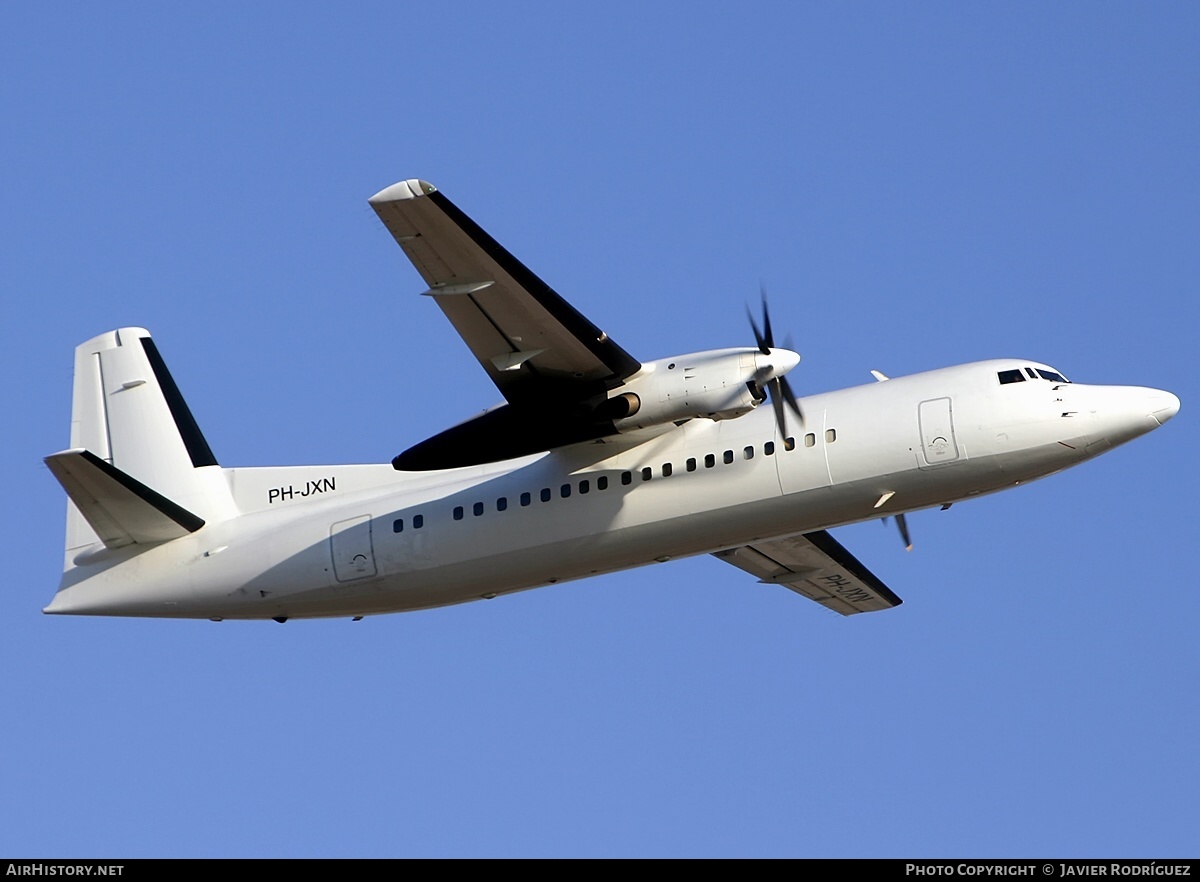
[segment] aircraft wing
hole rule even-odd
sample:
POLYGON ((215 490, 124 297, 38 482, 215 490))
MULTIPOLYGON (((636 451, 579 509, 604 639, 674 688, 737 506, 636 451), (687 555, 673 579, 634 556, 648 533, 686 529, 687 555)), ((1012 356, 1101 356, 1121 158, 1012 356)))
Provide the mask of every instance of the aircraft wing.
POLYGON ((544 403, 549 399, 578 401, 614 387, 640 368, 639 362, 622 349, 469 218, 430 183, 414 179, 394 184, 371 197, 369 202, 430 288, 425 293, 433 297, 510 405, 544 403))
POLYGON ((758 577, 761 583, 780 584, 843 615, 881 610, 900 605, 902 601, 825 530, 811 533, 755 543, 720 552, 713 555, 758 577))

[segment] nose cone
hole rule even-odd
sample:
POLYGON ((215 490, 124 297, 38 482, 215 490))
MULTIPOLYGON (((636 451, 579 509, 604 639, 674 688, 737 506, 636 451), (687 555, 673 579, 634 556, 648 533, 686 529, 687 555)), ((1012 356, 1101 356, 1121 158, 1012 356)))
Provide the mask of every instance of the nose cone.
POLYGON ((1160 427, 1178 412, 1180 405, 1179 399, 1171 393, 1161 390, 1142 387, 1093 387, 1097 393, 1093 400, 1099 436, 1114 445, 1120 444, 1160 427))
POLYGON ((1150 393, 1149 398, 1151 410, 1150 414, 1160 426, 1176 415, 1180 407, 1180 401, 1174 394, 1160 390, 1148 390, 1150 393))

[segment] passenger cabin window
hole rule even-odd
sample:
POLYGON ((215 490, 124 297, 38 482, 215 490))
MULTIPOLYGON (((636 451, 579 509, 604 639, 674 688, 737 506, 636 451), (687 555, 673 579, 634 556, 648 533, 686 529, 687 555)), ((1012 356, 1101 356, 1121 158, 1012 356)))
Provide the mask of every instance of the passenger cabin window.
POLYGON ((652 477, 652 469, 649 467, 644 467, 641 471, 641 477, 643 481, 650 481, 652 477))
POLYGON ((663 477, 668 477, 672 475, 673 471, 673 465, 670 463, 664 463, 662 466, 662 473, 663 477))
POLYGON ((725 450, 723 456, 723 462, 726 464, 731 464, 734 460, 734 452, 731 450, 725 450))
POLYGON ((520 504, 523 506, 527 506, 531 504, 532 497, 530 492, 523 492, 520 497, 520 504))
POLYGON ((453 511, 453 516, 454 520, 462 520, 464 516, 464 508, 461 506, 456 506, 453 511))
POLYGON ((775 451, 775 446, 773 441, 767 441, 764 445, 764 455, 769 456, 773 455, 775 451))
POLYGON ((624 485, 628 485, 632 483, 632 473, 629 471, 623 471, 621 478, 621 483, 624 485))
POLYGON ((404 520, 402 518, 393 520, 393 532, 398 533, 402 532, 404 528, 404 520))
POLYGON ((743 451, 743 456, 745 460, 751 460, 754 455, 754 450, 753 446, 746 446, 743 451))
POLYGON ((1025 377, 1019 369, 1000 371, 997 376, 1001 385, 1021 382, 1025 382, 1025 377))
POLYGON ((507 510, 508 505, 508 501, 506 497, 499 497, 496 502, 496 507, 498 512, 502 512, 507 510))
POLYGON ((569 498, 571 494, 572 485, 568 483, 563 483, 560 488, 560 494, 562 498, 569 498))
POLYGON ((587 494, 590 490, 590 485, 589 481, 585 479, 579 482, 579 494, 587 494))
POLYGON ((804 443, 806 447, 811 447, 815 446, 815 433, 807 433, 804 437, 804 443))
POLYGON ((608 476, 601 476, 597 478, 596 483, 597 489, 601 491, 606 490, 608 486, 608 476))
POLYGON ((412 525, 414 529, 419 529, 423 527, 424 520, 423 515, 419 514, 413 516, 412 521, 412 525))
MULTIPOLYGON (((784 439, 784 449, 787 451, 791 451, 795 449, 796 443, 794 437, 788 437, 784 439)), ((807 444, 807 438, 806 441, 807 444)))
POLYGON ((482 515, 484 512, 484 503, 480 502, 476 502, 473 506, 473 515, 477 517, 482 515))
POLYGON ((715 466, 715 455, 711 454, 706 454, 704 462, 706 468, 711 468, 715 466))
POLYGON ((825 442, 830 443, 836 441, 836 430, 831 428, 826 430, 825 435, 825 442))
POLYGON ((695 458, 689 458, 686 462, 686 470, 691 473, 697 469, 697 462, 695 458))
POLYGON ((549 502, 552 497, 552 492, 550 488, 543 488, 540 492, 540 498, 542 502, 549 502))

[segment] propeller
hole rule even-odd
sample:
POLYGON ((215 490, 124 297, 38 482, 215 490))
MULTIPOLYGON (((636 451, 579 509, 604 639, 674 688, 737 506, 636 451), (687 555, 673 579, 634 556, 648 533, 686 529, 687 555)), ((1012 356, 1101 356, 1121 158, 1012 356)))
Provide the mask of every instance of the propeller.
POLYGON ((894 517, 898 529, 907 551, 913 551, 913 545, 907 523, 905 514, 901 513, 893 516, 885 516, 880 519, 881 523, 885 525, 890 518, 894 517))
POLYGON ((913 550, 913 545, 907 523, 905 513, 901 513, 894 516, 896 523, 907 551, 913 550))
MULTIPOLYGON (((897 526, 907 551, 912 551, 913 545, 908 527, 905 513, 902 512, 894 515, 897 526)), ((874 507, 878 509, 895 496, 895 491, 889 491, 884 493, 876 503, 874 507)), ((881 523, 885 524, 889 520, 889 516, 885 516, 881 518, 881 523)))
POLYGON ((761 332, 748 306, 747 313, 759 351, 773 360, 761 372, 763 378, 754 380, 757 389, 756 396, 761 400, 769 394, 774 410, 776 422, 782 436, 787 437, 785 406, 793 412, 803 427, 804 417, 795 395, 784 375, 799 362, 800 357, 791 351, 790 337, 784 349, 776 350, 765 290, 761 290, 763 320, 763 328, 761 332))

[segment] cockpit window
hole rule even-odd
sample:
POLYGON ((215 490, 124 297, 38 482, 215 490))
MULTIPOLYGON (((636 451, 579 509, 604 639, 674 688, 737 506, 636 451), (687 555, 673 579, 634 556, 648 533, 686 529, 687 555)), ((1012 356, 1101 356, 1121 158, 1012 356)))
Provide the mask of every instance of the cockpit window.
POLYGON ((1044 379, 1058 383, 1067 383, 1071 382, 1057 372, 1038 368, 1037 373, 1044 379))
POLYGON ((1030 379, 1035 380, 1038 378, 1033 369, 1029 367, 1026 367, 1025 370, 1026 373, 1030 379))
POLYGON ((1009 384, 1013 383, 1024 382, 1025 378, 1020 369, 1015 369, 998 372, 998 377, 1000 384, 1009 384))

